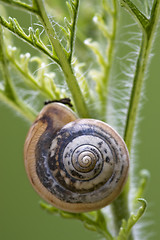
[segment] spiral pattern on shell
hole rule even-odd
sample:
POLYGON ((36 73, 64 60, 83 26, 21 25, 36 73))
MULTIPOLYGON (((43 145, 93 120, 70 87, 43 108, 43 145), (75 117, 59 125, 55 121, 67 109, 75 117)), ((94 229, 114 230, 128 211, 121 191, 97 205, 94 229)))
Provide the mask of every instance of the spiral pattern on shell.
POLYGON ((58 103, 53 103, 44 107, 29 132, 25 145, 25 165, 30 180, 35 189, 42 197, 55 206, 66 211, 76 212, 91 211, 106 206, 119 195, 126 180, 129 166, 129 158, 127 149, 125 143, 115 130, 105 123, 98 120, 90 119, 77 119, 75 115, 70 109, 63 105, 58 103))

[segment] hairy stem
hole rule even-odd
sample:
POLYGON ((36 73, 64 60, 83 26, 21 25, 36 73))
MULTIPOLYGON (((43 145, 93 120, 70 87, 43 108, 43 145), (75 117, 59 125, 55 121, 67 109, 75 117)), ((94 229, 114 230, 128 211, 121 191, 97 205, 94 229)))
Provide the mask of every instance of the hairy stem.
POLYGON ((108 88, 110 73, 111 73, 112 63, 114 55, 115 46, 115 42, 117 27, 117 0, 113 0, 113 5, 112 10, 109 5, 105 2, 107 1, 103 1, 104 14, 108 17, 109 16, 112 31, 111 29, 110 31, 107 25, 106 27, 106 24, 103 18, 104 17, 103 15, 99 17, 95 17, 95 22, 101 31, 105 38, 105 41, 107 41, 107 46, 105 50, 105 58, 97 46, 96 42, 91 43, 88 41, 86 41, 86 44, 91 47, 92 50, 95 54, 99 62, 102 74, 101 73, 100 81, 98 78, 96 90, 99 96, 100 103, 99 110, 101 116, 101 120, 106 121, 107 121, 107 115, 106 117, 108 102, 107 104, 108 96, 108 88))
POLYGON ((66 78, 66 81, 71 92, 76 109, 80 117, 86 118, 89 117, 89 113, 83 96, 77 81, 74 75, 73 71, 65 53, 65 52, 61 45, 59 40, 58 39, 50 21, 45 10, 45 8, 42 0, 35 0, 35 2, 37 6, 39 12, 39 16, 42 23, 50 40, 52 45, 54 48, 55 52, 57 55, 59 59, 60 65, 63 71, 66 78))
POLYGON ((106 91, 102 91, 103 95, 102 106, 102 111, 105 115, 104 116, 106 119, 106 114, 107 110, 106 106, 108 105, 107 102, 108 90, 108 86, 109 78, 111 70, 113 57, 115 46, 115 42, 117 27, 117 1, 115 0, 113 0, 113 11, 111 12, 113 21, 112 28, 112 33, 109 39, 108 46, 108 63, 105 69, 105 76, 103 80, 104 86, 106 86, 106 91))
MULTIPOLYGON (((125 127, 124 135, 124 139, 127 145, 130 154, 131 151, 133 136, 138 108, 140 100, 141 93, 143 81, 151 49, 151 47, 153 43, 153 39, 155 34, 156 28, 158 22, 160 11, 160 0, 155 0, 153 5, 151 17, 149 25, 141 24, 143 34, 140 52, 139 55, 136 66, 136 70, 134 78, 129 105, 126 122, 125 127)), ((115 224, 117 228, 117 232, 120 227, 122 222, 122 219, 128 219, 129 215, 129 206, 128 197, 129 183, 129 179, 128 182, 124 190, 120 196, 119 195, 118 199, 113 202, 112 207, 114 215, 115 220, 115 224)), ((134 239, 132 235, 131 234, 129 239, 134 239)), ((129 1, 124 1, 127 2, 129 1)))
POLYGON ((152 10, 152 15, 150 20, 150 24, 148 25, 146 29, 143 29, 143 37, 142 41, 141 48, 137 62, 136 66, 136 70, 134 78, 133 83, 129 105, 126 122, 125 126, 124 139, 130 152, 131 150, 133 135, 136 119, 141 93, 144 76, 146 69, 153 42, 153 40, 155 33, 157 24, 159 19, 160 9, 160 0, 155 0, 154 3, 152 10))

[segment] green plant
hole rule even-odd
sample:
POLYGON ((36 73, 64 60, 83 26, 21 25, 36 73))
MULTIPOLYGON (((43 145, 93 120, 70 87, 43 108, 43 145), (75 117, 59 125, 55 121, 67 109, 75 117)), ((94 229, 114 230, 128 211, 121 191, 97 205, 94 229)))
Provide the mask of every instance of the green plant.
MULTIPOLYGON (((160 0, 148 1, 140 4, 138 1, 122 0, 118 2, 117 0, 107 1, 94 1, 95 5, 95 10, 92 6, 88 15, 82 20, 79 18, 80 23, 77 30, 77 22, 80 2, 77 0, 67 2, 70 15, 65 19, 65 23, 55 21, 56 17, 56 12, 51 12, 55 18, 48 17, 45 9, 47 8, 41 0, 33 0, 31 5, 23 2, 2 0, 0 2, 4 3, 12 7, 16 7, 33 15, 36 23, 38 18, 39 27, 36 29, 32 26, 28 28, 28 35, 23 29, 18 21, 14 18, 9 17, 7 21, 5 17, 0 16, 0 64, 1 68, 0 93, 0 99, 11 107, 16 111, 20 112, 28 121, 33 121, 38 112, 41 108, 45 99, 59 99, 65 97, 71 97, 75 110, 80 117, 95 117, 112 124, 124 138, 131 155, 131 161, 133 162, 133 157, 131 151, 133 147, 134 134, 140 99, 141 99, 142 86, 157 26, 160 10, 160 0), (127 10, 134 18, 136 23, 138 23, 141 35, 133 36, 134 41, 137 36, 138 40, 133 46, 132 38, 129 44, 134 50, 138 45, 139 49, 134 53, 129 51, 128 59, 134 58, 132 62, 133 67, 123 73, 128 76, 128 86, 115 82, 114 69, 117 74, 115 67, 116 59, 115 52, 118 47, 115 42, 118 38, 118 22, 120 18, 119 12, 121 7, 127 10), (10 30, 10 31, 40 52, 39 57, 37 51, 32 58, 30 54, 21 54, 19 49, 17 49, 11 39, 12 35, 4 29, 10 30), (91 20, 92 15, 95 24, 90 26, 86 25, 84 29, 78 29, 91 20), (128 99, 126 105, 122 104, 121 92, 128 99), (116 114, 117 121, 112 121, 112 114, 116 114), (112 98, 114 93, 119 93, 117 97, 112 98), (40 60, 42 55, 45 61, 40 60), (93 54, 88 54, 91 49, 93 54), (40 104, 35 104, 37 99, 40 104), (9 73, 13 70, 13 74, 9 73), (85 44, 82 43, 83 39, 85 44)), ((107 239, 134 239, 133 226, 143 214, 146 208, 146 201, 142 198, 148 175, 146 171, 142 172, 139 186, 134 186, 135 190, 134 194, 130 194, 135 172, 133 163, 132 168, 128 182, 124 190, 117 200, 116 199, 110 207, 112 214, 112 218, 108 219, 102 210, 96 212, 77 214, 72 214, 61 211, 42 203, 41 206, 51 213, 57 213, 61 216, 67 218, 73 218, 81 220, 87 228, 98 232, 107 239), (141 205, 137 211, 137 198, 141 205), (112 220, 114 223, 113 231, 110 226, 112 220), (129 195, 133 203, 129 204, 129 195), (138 212, 134 214, 130 212, 138 212)), ((87 3, 82 3, 82 7, 86 4, 87 3)), ((93 4, 93 1, 87 4, 93 4)), ((5 14, 4 10, 1 15, 5 14)), ((128 60, 126 56, 124 60, 128 60)))

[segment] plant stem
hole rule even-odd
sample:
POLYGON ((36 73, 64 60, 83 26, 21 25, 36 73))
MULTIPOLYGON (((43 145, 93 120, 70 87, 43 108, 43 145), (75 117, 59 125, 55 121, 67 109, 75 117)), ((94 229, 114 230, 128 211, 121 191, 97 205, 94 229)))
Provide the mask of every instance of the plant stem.
POLYGON ((131 14, 133 16, 137 19, 144 29, 145 28, 146 28, 149 23, 149 21, 145 15, 131 2, 133 1, 127 0, 121 0, 122 6, 124 6, 131 14))
POLYGON ((100 91, 101 89, 99 96, 100 94, 101 106, 101 111, 103 116, 102 118, 106 120, 107 107, 108 89, 109 78, 111 70, 113 57, 115 46, 115 42, 117 27, 117 1, 115 0, 113 0, 113 11, 110 12, 110 13, 112 16, 112 33, 108 35, 107 40, 108 38, 107 56, 107 64, 103 64, 102 63, 102 67, 104 65, 104 76, 102 80, 102 85, 100 91))
POLYGON ((72 57, 74 53, 75 38, 76 36, 76 29, 78 17, 79 6, 80 4, 80 0, 76 0, 75 5, 76 10, 75 10, 74 14, 72 30, 70 42, 70 50, 69 61, 71 64, 72 57))
POLYGON ((54 48, 55 52, 57 55, 59 59, 60 65, 63 71, 66 78, 66 81, 71 92, 76 109, 79 116, 79 117, 83 118, 87 118, 89 117, 89 113, 83 96, 78 83, 74 75, 73 71, 65 53, 65 52, 58 39, 50 21, 45 10, 45 8, 42 0, 35 0, 35 2, 37 6, 39 12, 39 16, 42 23, 50 40, 52 45, 54 48))
POLYGON ((160 0, 155 0, 154 2, 156 6, 156 8, 154 7, 154 14, 152 15, 149 26, 145 29, 143 29, 143 37, 140 51, 136 66, 136 70, 133 82, 133 84, 129 106, 127 116, 125 127, 124 135, 124 139, 127 145, 129 152, 131 152, 131 148, 133 136, 133 133, 135 125, 139 102, 140 100, 141 92, 144 76, 146 69, 151 49, 153 43, 153 39, 155 34, 157 24, 159 19, 160 9, 160 0))
POLYGON ((130 154, 131 151, 131 147, 133 138, 133 133, 136 119, 140 97, 143 80, 147 62, 148 60, 149 49, 148 48, 148 41, 146 36, 144 37, 143 35, 142 43, 139 56, 137 62, 136 70, 134 79, 133 84, 130 101, 128 110, 126 122, 124 135, 124 139, 127 145, 130 154))
MULTIPOLYGON (((144 29, 144 25, 141 25, 143 33, 142 42, 140 51, 136 66, 136 70, 134 78, 129 105, 126 122, 125 127, 124 135, 124 139, 127 145, 130 154, 131 152, 132 143, 133 137, 133 133, 135 126, 136 119, 140 100, 141 93, 143 81, 146 69, 148 62, 149 56, 153 42, 153 40, 155 33, 157 24, 159 19, 160 9, 160 0, 155 0, 153 4, 152 12, 150 22, 150 24, 144 29), (154 12, 153 10, 154 7, 154 12)), ((128 219, 129 215, 128 191, 129 189, 129 179, 128 182, 124 190, 118 198, 113 202, 112 207, 114 217, 114 221, 117 229, 118 230, 121 225, 122 219, 128 219)), ((131 235, 129 239, 134 239, 132 235, 131 235)))

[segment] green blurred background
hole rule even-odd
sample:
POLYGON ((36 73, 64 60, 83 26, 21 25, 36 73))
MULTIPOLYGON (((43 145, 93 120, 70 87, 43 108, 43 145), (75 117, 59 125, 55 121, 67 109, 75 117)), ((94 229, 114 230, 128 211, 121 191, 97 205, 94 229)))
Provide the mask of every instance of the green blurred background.
MULTIPOLYGON (((66 239, 82 239, 93 240, 99 238, 97 235, 84 229, 82 225, 75 220, 70 220, 62 219, 59 217, 50 215, 40 209, 38 202, 40 198, 33 190, 26 176, 26 175, 23 163, 23 148, 25 137, 29 128, 29 124, 19 116, 14 113, 4 105, 0 103, 0 182, 0 239, 7 240, 21 240, 36 239, 40 240, 59 239, 61 240, 66 239)), ((150 239, 159 240, 160 230, 159 224, 160 206, 159 208, 160 188, 159 178, 160 160, 159 153, 160 143, 159 139, 160 131, 160 68, 160 49, 159 36, 160 30, 157 36, 153 50, 153 55, 146 79, 145 96, 143 99, 141 118, 138 129, 138 141, 136 151, 136 155, 139 160, 139 170, 143 168, 148 169, 151 175, 146 192, 146 198, 148 202, 148 208, 145 217, 144 225, 146 225, 148 229, 148 236, 144 235, 144 239, 150 239)))

